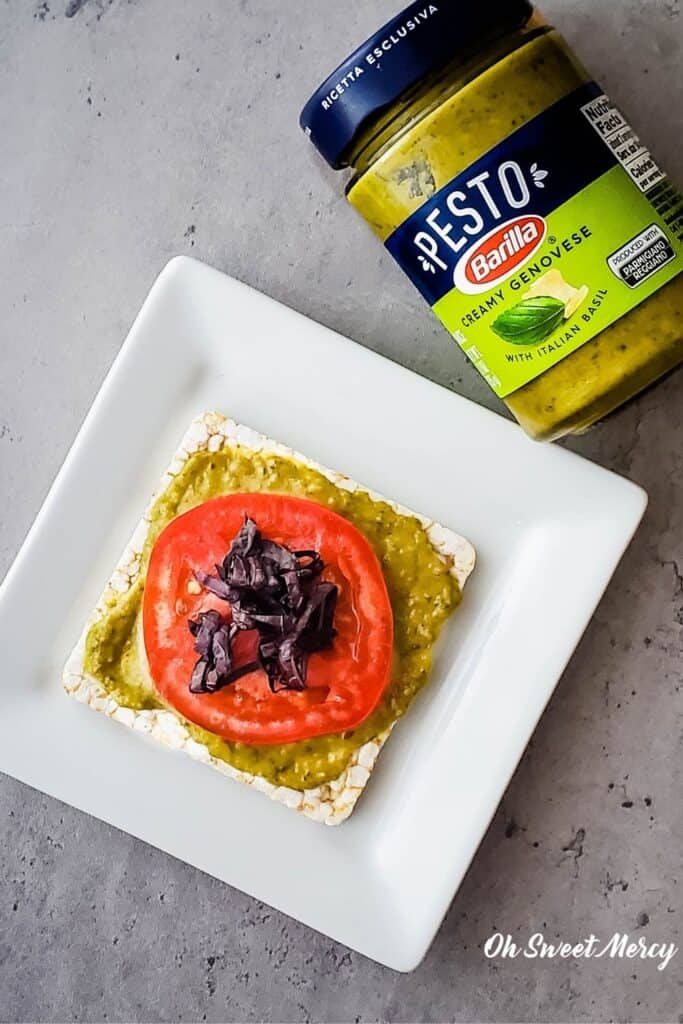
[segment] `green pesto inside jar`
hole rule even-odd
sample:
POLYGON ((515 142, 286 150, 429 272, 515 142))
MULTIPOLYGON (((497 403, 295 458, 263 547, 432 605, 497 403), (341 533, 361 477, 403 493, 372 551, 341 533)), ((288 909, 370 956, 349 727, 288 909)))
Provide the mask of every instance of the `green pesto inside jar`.
POLYGON ((243 771, 262 776, 270 782, 300 790, 314 787, 339 776, 358 747, 379 735, 405 712, 412 700, 427 681, 431 669, 433 648, 442 626, 461 598, 457 581, 433 546, 419 520, 398 512, 385 502, 375 501, 364 491, 351 492, 335 485, 321 473, 290 458, 246 450, 236 445, 214 452, 200 452, 191 456, 153 506, 138 577, 129 591, 112 599, 104 616, 90 628, 86 642, 85 671, 99 681, 120 705, 136 710, 163 707, 148 673, 141 628, 141 615, 145 571, 154 542, 166 525, 179 515, 215 496, 242 492, 281 493, 311 499, 343 515, 359 529, 371 543, 381 563, 393 609, 395 638, 394 662, 391 681, 375 711, 354 731, 280 745, 257 746, 227 741, 191 723, 185 723, 193 737, 207 746, 212 755, 243 771))
MULTIPOLYGON (((469 62, 461 62, 413 90, 357 140, 348 160, 356 172, 347 189, 349 202, 360 212, 383 242, 427 200, 513 132, 590 79, 561 38, 534 18, 523 31, 512 33, 469 62)), ((683 361, 683 275, 679 275, 645 301, 555 365, 503 399, 525 430, 535 439, 546 440, 585 429, 683 361)))

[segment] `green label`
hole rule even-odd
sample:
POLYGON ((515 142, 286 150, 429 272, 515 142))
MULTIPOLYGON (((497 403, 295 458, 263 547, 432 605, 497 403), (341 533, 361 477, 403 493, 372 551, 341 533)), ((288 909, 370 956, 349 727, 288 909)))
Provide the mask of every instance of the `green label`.
POLYGON ((386 244, 431 304, 434 311, 499 397, 507 396, 562 360, 653 294, 683 270, 683 200, 651 158, 623 117, 594 83, 590 83, 525 126, 434 196, 389 238, 386 244))
POLYGON ((538 251, 507 280, 474 296, 453 289, 432 308, 497 394, 504 398, 567 356, 666 284, 683 269, 680 245, 675 246, 667 229, 646 198, 636 191, 622 167, 615 167, 548 217, 546 238, 538 251), (630 272, 636 283, 628 284, 624 275, 630 272))

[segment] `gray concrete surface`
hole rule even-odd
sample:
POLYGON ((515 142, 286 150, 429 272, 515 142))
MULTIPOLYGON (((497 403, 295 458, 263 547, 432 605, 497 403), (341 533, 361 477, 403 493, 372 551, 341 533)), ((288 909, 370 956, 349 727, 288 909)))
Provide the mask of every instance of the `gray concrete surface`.
MULTIPOLYGON (((681 943, 681 647, 683 615, 683 486, 681 384, 679 373, 570 446, 641 483, 651 493, 651 508, 534 737, 431 951, 414 975, 397 976, 135 840, 3 777, 0 781, 0 1020, 305 1021, 683 1021, 682 954, 663 972, 643 960, 487 961, 481 945, 496 928, 522 938, 537 930, 569 939, 623 932, 681 943)), ((0 575, 8 568, 148 288, 166 260, 180 251, 199 257, 430 377, 495 408, 496 403, 340 195, 340 181, 323 170, 297 130, 298 111, 309 90, 347 49, 400 5, 392 0, 329 4, 308 0, 0 0, 0 575)), ((683 178, 683 17, 678 0, 550 0, 544 5, 680 182, 683 178)))

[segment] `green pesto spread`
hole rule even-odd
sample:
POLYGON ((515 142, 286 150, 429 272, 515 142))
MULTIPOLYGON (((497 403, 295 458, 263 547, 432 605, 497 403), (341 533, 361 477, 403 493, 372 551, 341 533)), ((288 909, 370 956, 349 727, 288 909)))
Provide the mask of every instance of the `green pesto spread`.
MULTIPOLYGON (((512 34, 469 65, 459 65, 434 82, 428 82, 414 98, 390 108, 359 142, 351 161, 356 172, 348 187, 348 200, 363 216, 383 242, 427 200, 522 125, 535 118, 589 79, 557 32, 544 30, 535 19, 527 32, 512 34)), ((504 399, 525 430, 535 439, 549 439, 585 429, 683 360, 683 273, 573 353, 504 399)))
POLYGON ((388 503, 374 500, 364 491, 351 492, 337 486, 317 471, 291 459, 244 449, 236 445, 213 453, 204 451, 192 455, 155 503, 136 581, 127 592, 112 599, 105 615, 91 627, 86 640, 85 668, 121 705, 134 709, 163 707, 148 673, 141 628, 141 613, 145 571, 155 539, 172 519, 214 496, 242 492, 284 493, 314 500, 345 516, 367 537, 381 562, 393 609, 395 636, 394 666, 390 683, 377 709, 356 730, 283 745, 254 746, 224 740, 191 723, 186 723, 193 737, 207 746, 212 755, 241 770, 262 776, 273 783, 299 789, 312 788, 339 776, 358 747, 376 737, 400 716, 429 678, 433 647, 441 627, 460 599, 458 584, 416 518, 396 512, 388 503))

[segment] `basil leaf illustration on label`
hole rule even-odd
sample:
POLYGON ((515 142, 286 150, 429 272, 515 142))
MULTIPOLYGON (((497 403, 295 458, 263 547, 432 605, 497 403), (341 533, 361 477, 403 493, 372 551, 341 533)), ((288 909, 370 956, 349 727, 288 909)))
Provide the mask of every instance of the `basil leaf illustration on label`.
POLYGON ((500 314, 490 327, 505 342, 520 345, 536 345, 547 339, 558 328, 565 316, 565 304, 558 299, 548 296, 541 296, 524 300, 500 314))

